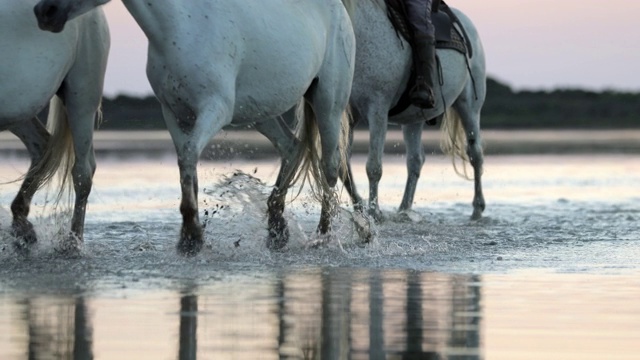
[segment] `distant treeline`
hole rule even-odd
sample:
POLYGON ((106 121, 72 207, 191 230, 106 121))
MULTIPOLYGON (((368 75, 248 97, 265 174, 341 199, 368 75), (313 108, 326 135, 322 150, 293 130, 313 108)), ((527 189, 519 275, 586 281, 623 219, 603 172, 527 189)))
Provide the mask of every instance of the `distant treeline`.
MULTIPOLYGON (((481 124, 483 129, 510 129, 561 128, 606 129, 640 128, 640 93, 628 93, 612 91, 594 92, 576 89, 563 89, 551 91, 514 91, 508 86, 490 78, 487 82, 487 98, 483 107, 481 124)), ((159 104, 153 96, 142 98, 126 96, 103 99, 103 112, 104 120, 100 128, 106 130, 146 129, 165 129, 159 104)))

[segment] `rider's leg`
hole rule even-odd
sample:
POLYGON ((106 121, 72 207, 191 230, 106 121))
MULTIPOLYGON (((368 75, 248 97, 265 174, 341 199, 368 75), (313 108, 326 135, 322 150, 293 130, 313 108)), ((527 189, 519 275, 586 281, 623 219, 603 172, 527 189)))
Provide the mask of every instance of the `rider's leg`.
POLYGON ((414 105, 423 108, 433 108, 435 105, 435 98, 433 89, 436 72, 435 47, 435 30, 431 20, 431 16, 432 0, 405 0, 407 15, 408 19, 413 31, 414 39, 414 54, 416 73, 416 82, 411 92, 411 100, 414 105))

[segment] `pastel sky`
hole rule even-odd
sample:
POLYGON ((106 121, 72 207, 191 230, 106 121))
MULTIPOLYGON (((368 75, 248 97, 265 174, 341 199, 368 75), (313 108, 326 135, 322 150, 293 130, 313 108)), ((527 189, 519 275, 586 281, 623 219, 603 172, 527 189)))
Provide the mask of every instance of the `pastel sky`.
MULTIPOLYGON (((640 1, 629 0, 451 0, 447 3, 465 12, 474 22, 479 30, 487 55, 488 74, 518 90, 529 89, 581 88, 591 90, 608 89, 626 91, 640 91, 640 1)), ((119 94, 140 95, 152 94, 145 75, 146 53, 146 39, 120 1, 115 0, 105 6, 112 34, 112 45, 105 87, 106 96, 111 96, 119 94)))

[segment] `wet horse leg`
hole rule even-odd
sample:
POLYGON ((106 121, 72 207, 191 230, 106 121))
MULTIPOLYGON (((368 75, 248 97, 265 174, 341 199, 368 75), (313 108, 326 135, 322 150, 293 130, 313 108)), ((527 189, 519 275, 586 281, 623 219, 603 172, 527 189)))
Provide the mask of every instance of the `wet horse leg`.
POLYGON ((288 186, 291 182, 299 165, 301 153, 302 149, 299 149, 299 141, 295 136, 288 128, 285 122, 293 123, 296 109, 294 107, 282 116, 287 120, 281 118, 277 118, 272 121, 268 121, 255 124, 255 128, 273 143, 281 157, 281 165, 277 179, 271 194, 268 200, 268 224, 269 234, 267 242, 267 247, 272 250, 280 250, 288 243, 289 237, 289 232, 286 220, 284 217, 285 202, 288 186))
POLYGON ((461 117, 462 123, 467 139, 467 154, 474 171, 474 185, 473 212, 471 216, 471 220, 477 220, 481 218, 486 205, 482 189, 482 184, 481 180, 483 169, 483 157, 482 140, 480 130, 480 112, 472 109, 468 104, 466 98, 458 99, 454 105, 454 107, 461 117))
POLYGON ((349 139, 347 156, 346 169, 341 169, 340 173, 340 177, 352 201, 353 206, 355 211, 360 213, 364 213, 364 202, 362 198, 359 194, 356 187, 352 170, 351 163, 352 151, 354 135, 354 128, 357 121, 351 121, 349 128, 349 139))
POLYGON ((268 232, 267 247, 272 250, 279 250, 285 247, 288 242, 290 235, 286 219, 284 217, 285 202, 288 186, 291 182, 295 174, 298 163, 296 160, 291 160, 283 158, 281 161, 281 165, 276 182, 267 202, 268 208, 267 212, 268 218, 268 232))
POLYGON ((334 106, 324 107, 330 102, 318 102, 316 97, 316 105, 314 109, 317 117, 317 123, 319 131, 322 150, 322 172, 324 176, 323 182, 322 204, 321 215, 317 230, 320 235, 327 235, 331 229, 331 220, 335 216, 338 205, 336 195, 333 190, 337 183, 341 160, 339 145, 341 133, 341 121, 343 115, 339 108, 334 106))
POLYGON ((418 122, 402 126, 403 135, 406 148, 406 162, 408 174, 406 184, 402 201, 399 208, 399 211, 406 211, 411 210, 413 203, 417 185, 424 162, 424 152, 422 144, 422 132, 424 121, 418 122))
POLYGON ((163 102, 162 109, 166 125, 172 137, 177 154, 180 177, 181 195, 180 211, 182 216, 182 223, 179 241, 177 245, 178 252, 186 256, 193 256, 200 252, 203 246, 203 227, 199 220, 198 207, 198 186, 197 165, 199 157, 211 138, 225 126, 230 123, 232 106, 230 101, 220 99, 212 99, 208 107, 199 114, 191 110, 181 109, 182 113, 176 113, 163 102))
MULTIPOLYGON (((95 114, 92 110, 86 113, 77 116, 78 121, 72 122, 71 130, 73 134, 74 141, 75 161, 72 170, 73 183, 75 194, 75 200, 71 224, 71 231, 66 243, 62 245, 61 250, 68 251, 74 251, 79 250, 84 240, 84 230, 86 207, 93 183, 93 178, 96 168, 96 164, 92 138, 95 119, 95 114)), ((74 119, 74 111, 72 105, 69 108, 69 115, 70 119, 74 119)))
POLYGON ((37 189, 34 182, 37 175, 33 173, 34 166, 39 162, 43 155, 47 142, 49 138, 49 134, 37 118, 33 118, 28 121, 22 122, 11 129, 11 132, 17 136, 25 145, 30 156, 31 163, 19 190, 11 205, 11 209, 13 217, 12 226, 13 235, 18 238, 15 245, 20 249, 33 244, 38 240, 32 224, 27 218, 30 210, 31 200, 37 189))
POLYGON ((370 137, 369 150, 366 166, 366 170, 369 182, 369 206, 368 213, 378 222, 383 221, 383 215, 379 206, 378 188, 382 175, 382 160, 384 152, 388 122, 387 113, 379 109, 369 109, 367 116, 369 124, 370 137))

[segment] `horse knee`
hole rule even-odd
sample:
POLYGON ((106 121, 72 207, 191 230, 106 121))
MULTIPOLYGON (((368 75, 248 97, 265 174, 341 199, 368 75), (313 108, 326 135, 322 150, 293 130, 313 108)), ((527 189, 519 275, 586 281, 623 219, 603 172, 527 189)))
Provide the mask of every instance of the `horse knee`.
POLYGON ((467 134, 467 147, 466 152, 470 159, 470 161, 475 158, 480 158, 482 155, 482 148, 480 139, 478 139, 476 134, 475 132, 471 132, 467 134))
POLYGON ((366 171, 369 181, 372 182, 372 181, 379 182, 382 176, 382 167, 378 164, 374 164, 370 162, 367 162, 366 167, 366 171))
POLYGON ((79 199, 87 199, 91 191, 92 185, 92 180, 95 167, 94 167, 87 161, 76 161, 72 170, 74 189, 76 193, 76 197, 79 199))
POLYGON ((421 169, 424 163, 424 156, 421 154, 417 154, 413 155, 408 155, 406 163, 409 174, 410 175, 418 177, 420 176, 421 169))

